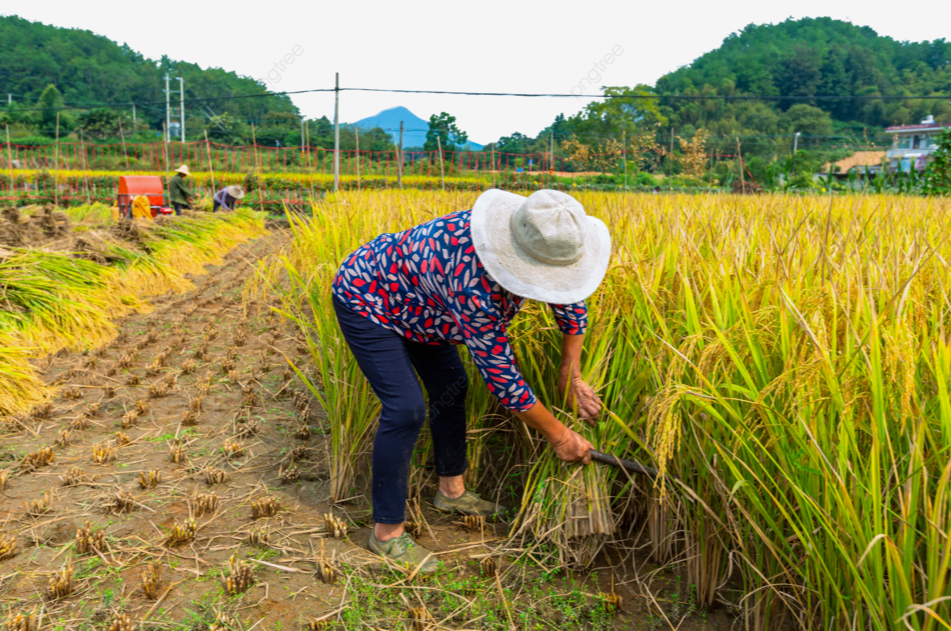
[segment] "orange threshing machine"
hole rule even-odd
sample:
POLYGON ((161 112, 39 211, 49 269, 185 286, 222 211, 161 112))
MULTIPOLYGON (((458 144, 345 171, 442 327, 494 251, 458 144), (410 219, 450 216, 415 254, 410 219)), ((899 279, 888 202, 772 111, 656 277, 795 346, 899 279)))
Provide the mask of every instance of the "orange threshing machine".
POLYGON ((120 218, 133 218, 133 203, 137 197, 142 196, 147 198, 150 206, 152 217, 162 214, 174 214, 173 210, 164 206, 164 188, 161 178, 157 176, 133 175, 127 175, 119 177, 117 204, 120 218))

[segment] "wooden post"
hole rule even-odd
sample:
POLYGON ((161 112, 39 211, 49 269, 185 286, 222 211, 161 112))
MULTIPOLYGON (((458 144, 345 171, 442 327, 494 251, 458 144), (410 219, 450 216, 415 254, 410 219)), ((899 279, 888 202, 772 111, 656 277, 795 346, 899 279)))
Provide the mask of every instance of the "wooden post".
POLYGON ((59 160, 59 138, 60 114, 58 111, 56 117, 55 142, 56 146, 54 172, 54 207, 58 207, 58 182, 59 160))
POLYGON ((125 160, 126 169, 129 170, 129 165, 127 149, 126 144, 124 137, 124 132, 121 121, 121 118, 119 118, 119 124, 120 136, 122 143, 125 160))
POLYGON ((674 129, 672 126, 671 131, 670 149, 669 160, 668 177, 672 177, 674 164, 673 165, 674 157, 674 129))
POLYGON ((208 139, 207 128, 204 132, 208 159, 209 171, 211 177, 212 187, 212 197, 217 193, 217 189, 215 183, 213 171, 213 166, 211 156, 210 148, 210 144, 208 139))
POLYGON ((259 196, 259 210, 263 212, 264 208, 263 204, 266 191, 263 185, 263 179, 260 164, 260 158, 256 141, 255 126, 253 122, 251 125, 252 137, 252 143, 254 148, 255 158, 255 164, 259 188, 261 192, 259 196))
POLYGON ((627 173, 626 150, 626 130, 622 130, 622 157, 624 169, 624 188, 627 189, 627 173))
POLYGON ((443 156, 441 145, 441 141, 439 136, 437 133, 437 144, 439 155, 440 163, 441 185, 443 191, 445 191, 444 171, 443 156))
MULTIPOLYGON (((163 146, 163 153, 165 165, 166 175, 166 179, 165 183, 166 187, 170 187, 169 160, 168 151, 168 143, 164 141, 163 146)), ((167 132, 166 125, 163 121, 163 136, 166 136, 167 132)), ((169 198, 168 203, 171 203, 169 198)), ((130 217, 132 216, 130 210, 130 217)), ((169 196, 170 194, 170 188, 169 189, 169 196)))
POLYGON ((13 199, 15 189, 14 184, 14 173, 12 157, 11 143, 9 131, 9 126, 7 123, 6 128, 7 154, 10 177, 10 195, 13 199))
POLYGON ((745 177, 744 173, 742 157, 741 152, 741 146, 738 137, 736 137, 737 149, 738 163, 740 171, 741 189, 741 193, 745 193, 745 177))
POLYGON ((359 138, 359 128, 354 124, 356 153, 355 152, 356 160, 356 177, 358 189, 360 189, 360 161, 359 138))
POLYGON ((84 141, 84 132, 81 128, 81 145, 82 159, 84 183, 87 203, 88 205, 90 203, 90 199, 88 177, 88 163, 86 159, 86 153, 84 141))
POLYGON ((403 157, 402 153, 403 143, 404 123, 402 120, 400 123, 400 131, 398 151, 397 150, 398 184, 399 188, 402 189, 402 179, 403 157))

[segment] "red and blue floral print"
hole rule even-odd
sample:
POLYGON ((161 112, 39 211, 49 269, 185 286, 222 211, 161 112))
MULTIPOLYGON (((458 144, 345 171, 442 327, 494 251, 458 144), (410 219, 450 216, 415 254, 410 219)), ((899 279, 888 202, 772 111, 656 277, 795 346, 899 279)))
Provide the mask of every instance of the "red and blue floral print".
MULTIPOLYGON (((505 290, 488 275, 473 248, 470 227, 470 210, 447 215, 398 233, 383 234, 353 252, 344 260, 333 281, 333 295, 356 313, 415 342, 430 344, 456 343, 466 345, 489 389, 506 408, 523 412, 534 406, 536 397, 517 369, 505 330, 526 300, 505 290)), ((584 334, 587 325, 587 309, 584 301, 571 305, 550 305, 562 333, 572 335, 584 334)))

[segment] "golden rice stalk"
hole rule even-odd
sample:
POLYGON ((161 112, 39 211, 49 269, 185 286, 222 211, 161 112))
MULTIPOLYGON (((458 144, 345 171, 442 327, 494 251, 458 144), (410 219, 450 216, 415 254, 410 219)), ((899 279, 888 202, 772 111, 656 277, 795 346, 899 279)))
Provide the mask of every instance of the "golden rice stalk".
POLYGON ((237 458, 243 456, 245 452, 242 444, 232 439, 227 439, 224 443, 222 449, 226 457, 230 459, 237 458))
POLYGON ((73 466, 68 469, 60 478, 63 482, 63 486, 74 486, 85 482, 87 479, 86 475, 83 469, 73 466))
POLYGON ((79 399, 83 397, 83 392, 81 388, 77 387, 69 387, 62 390, 61 396, 65 399, 79 399))
POLYGON ((290 462, 288 465, 280 465, 279 474, 282 483, 287 484, 296 482, 299 478, 299 471, 296 465, 290 462))
POLYGON ((210 467, 204 471, 204 478, 207 485, 212 486, 226 482, 227 476, 225 472, 215 467, 210 467))
POLYGON ((168 393, 168 386, 163 382, 158 382, 150 385, 148 393, 150 399, 155 399, 165 397, 168 393))
POLYGON ((139 375, 132 374, 127 377, 125 384, 127 386, 136 386, 140 385, 141 381, 139 375))
POLYGON ((119 369, 127 369, 131 368, 135 360, 134 355, 130 353, 126 353, 120 357, 120 358, 117 362, 116 367, 119 369))
POLYGON ((327 619, 314 619, 310 620, 305 628, 305 631, 325 631, 330 628, 334 621, 334 620, 329 618, 327 619))
POLYGON ((263 527, 262 528, 249 530, 247 541, 248 545, 262 547, 267 547, 269 540, 269 531, 263 527))
POLYGON ((234 370, 235 370, 235 361, 228 359, 221 363, 220 367, 220 371, 225 374, 227 374, 234 370))
POLYGON ((412 622, 413 631, 428 631, 435 627, 435 621, 432 615, 425 606, 409 608, 408 613, 408 617, 412 622))
POLYGON ((170 446, 169 457, 171 462, 177 464, 183 464, 187 462, 187 454, 185 448, 185 446, 176 442, 170 446))
POLYGON ((100 408, 100 404, 98 402, 94 403, 87 404, 84 408, 82 412, 82 416, 86 418, 97 418, 99 413, 100 408))
POLYGON ((238 424, 235 436, 239 439, 244 439, 255 435, 260 432, 260 426, 257 420, 246 420, 246 421, 238 424))
POLYGON ((7 469, 0 469, 0 491, 3 491, 7 490, 9 482, 9 475, 10 471, 7 469))
POLYGON ((266 497, 259 500, 252 501, 251 505, 252 511, 252 519, 255 520, 271 517, 277 514, 279 510, 279 506, 276 499, 273 497, 266 497))
POLYGON ((80 416, 71 420, 69 424, 69 429, 77 431, 82 431, 87 430, 90 426, 89 420, 85 416, 80 416))
POLYGON ((321 581, 329 585, 333 585, 335 582, 338 574, 337 569, 331 560, 326 557, 325 550, 325 544, 324 539, 320 539, 321 550, 319 559, 317 561, 317 574, 321 581))
POLYGON ((65 428, 60 430, 56 441, 56 445, 62 448, 67 447, 70 443, 70 430, 65 428))
POLYGON ((106 399, 113 399, 116 395, 116 388, 113 386, 106 386, 104 390, 104 395, 106 399))
POLYGON ((83 526, 77 529, 75 537, 75 549, 78 554, 87 554, 96 551, 101 551, 106 549, 104 530, 93 531, 90 520, 85 520, 83 526))
POLYGON ((237 384, 239 380, 239 375, 238 371, 234 369, 231 369, 227 371, 228 376, 228 380, 233 384, 237 384))
POLYGON ((303 445, 299 445, 290 451, 285 458, 293 462, 310 459, 313 452, 314 451, 303 445))
POLYGON ((31 417, 35 420, 44 420, 50 418, 52 411, 52 404, 48 402, 44 404, 34 407, 31 412, 31 417))
POLYGON ((195 350, 193 354, 195 359, 200 361, 204 361, 208 359, 208 343, 203 343, 195 350))
POLYGON ((93 448, 92 458, 94 463, 99 464, 106 464, 116 460, 117 454, 117 448, 104 443, 98 443, 93 448))
POLYGON ((4 532, 0 533, 0 561, 11 558, 17 554, 17 540, 16 535, 4 532))
POLYGON ((117 446, 125 446, 130 444, 131 440, 128 435, 123 432, 116 432, 114 439, 117 446))
POLYGON ((234 343, 236 347, 243 347, 246 342, 247 337, 246 333, 242 332, 234 336, 234 343))
POLYGON ((161 563, 154 562, 147 565, 145 569, 142 573, 142 590, 146 597, 151 600, 156 600, 159 595, 159 586, 161 579, 161 563))
POLYGON ((232 362, 236 362, 239 354, 239 351, 237 347, 231 347, 227 352, 226 356, 228 361, 232 362))
POLYGON ((243 399, 242 404, 243 407, 255 407, 259 405, 260 401, 258 393, 253 388, 250 384, 245 384, 242 388, 243 399))
POLYGON ((203 398, 202 394, 190 399, 189 406, 190 410, 197 413, 202 411, 203 398))
POLYGON ((161 370, 161 366, 157 363, 153 362, 153 363, 146 366, 145 371, 145 377, 153 377, 158 374, 161 370))
POLYGON ((191 541, 194 539, 197 533, 197 522, 192 518, 187 518, 183 524, 176 523, 172 528, 166 538, 165 543, 165 547, 175 547, 191 541))
POLYGON ((128 615, 124 614, 118 614, 113 620, 107 631, 136 631, 136 626, 128 615))
POLYGON ((197 390, 199 397, 205 396, 208 392, 210 387, 210 383, 203 381, 197 385, 197 390))
POLYGON ((147 472, 140 472, 140 477, 139 484, 142 489, 150 489, 155 487, 161 483, 161 471, 157 470, 151 470, 147 472))
POLYGON ((191 374, 195 371, 196 367, 195 361, 191 359, 187 359, 182 363, 181 370, 183 374, 191 374))
POLYGON ((98 362, 97 358, 93 357, 88 359, 83 363, 82 367, 87 370, 94 369, 98 366, 98 362))
POLYGON ((310 438, 311 434, 311 429, 308 423, 303 421, 298 421, 296 427, 295 433, 294 435, 297 439, 306 441, 310 438))
POLYGON ((131 410, 124 414, 121 421, 121 425, 123 429, 130 429, 136 424, 139 414, 136 410, 131 410))
POLYGON ((47 446, 42 448, 38 451, 26 454, 21 462, 20 467, 21 472, 30 472, 52 463, 54 459, 54 453, 52 447, 47 446))
POLYGON ((471 532, 480 532, 484 530, 485 526, 485 516, 481 515, 464 515, 461 521, 454 523, 471 532))
POLYGON ((129 490, 119 489, 104 503, 104 507, 107 512, 119 514, 129 512, 135 509, 136 503, 133 496, 129 490))
POLYGON ((480 571, 483 577, 494 577, 498 572, 498 565, 496 559, 490 556, 487 556, 480 560, 480 571))
POLYGON ((10 618, 6 621, 6 631, 39 631, 39 621, 38 614, 35 608, 32 612, 25 615, 19 611, 15 616, 11 614, 10 618))
POLYGON ((291 378, 293 375, 293 371, 289 368, 288 368, 283 371, 281 376, 282 380, 283 383, 289 382, 291 378))
POLYGON ((296 409, 300 411, 304 409, 308 406, 309 402, 307 395, 302 392, 296 389, 293 394, 293 402, 296 409))
POLYGON ((348 529, 347 524, 330 512, 329 513, 324 514, 324 524, 326 533, 330 536, 336 538, 346 538, 348 529))
POLYGON ((55 501, 55 493, 53 489, 50 489, 43 494, 39 499, 32 499, 27 501, 26 506, 27 514, 33 517, 38 517, 50 511, 55 501))
POLYGON ((226 580, 225 586, 228 594, 233 596, 244 592, 253 585, 254 581, 253 570, 249 563, 238 560, 237 555, 233 554, 229 561, 229 574, 226 580))
POLYGON ((195 411, 191 410, 187 410, 183 412, 181 426, 188 427, 197 425, 197 415, 195 411))
POLYGON ((192 516, 196 518, 201 517, 207 514, 216 512, 219 505, 219 500, 216 493, 213 492, 204 494, 197 494, 191 498, 190 509, 192 516))
POLYGON ((178 377, 178 373, 172 372, 166 375, 164 379, 165 385, 170 389, 174 388, 177 384, 178 377))
POLYGON ((148 412, 149 408, 149 403, 145 400, 141 399, 136 401, 136 411, 140 416, 148 412))
POLYGON ((47 595, 50 600, 55 600, 66 597, 72 593, 73 589, 72 579, 73 577, 73 570, 71 562, 67 562, 61 569, 50 578, 47 595))

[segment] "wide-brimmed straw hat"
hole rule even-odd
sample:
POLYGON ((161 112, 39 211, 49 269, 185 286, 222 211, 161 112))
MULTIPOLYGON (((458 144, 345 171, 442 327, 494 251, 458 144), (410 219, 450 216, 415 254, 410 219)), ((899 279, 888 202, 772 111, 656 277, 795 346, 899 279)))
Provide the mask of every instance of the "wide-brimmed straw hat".
POLYGON ((606 272, 610 256, 610 235, 603 221, 588 216, 579 202, 569 195, 553 190, 540 190, 527 197, 495 189, 484 192, 476 201, 471 212, 471 229, 475 251, 489 275, 504 288, 519 296, 552 304, 569 304, 579 302, 592 294, 600 284, 606 272))
POLYGON ((231 185, 226 187, 226 191, 228 195, 235 199, 241 199, 245 196, 245 192, 243 188, 239 185, 231 185))
POLYGON ((188 166, 183 164, 175 171, 178 173, 182 173, 186 175, 186 176, 190 176, 190 172, 188 166))

